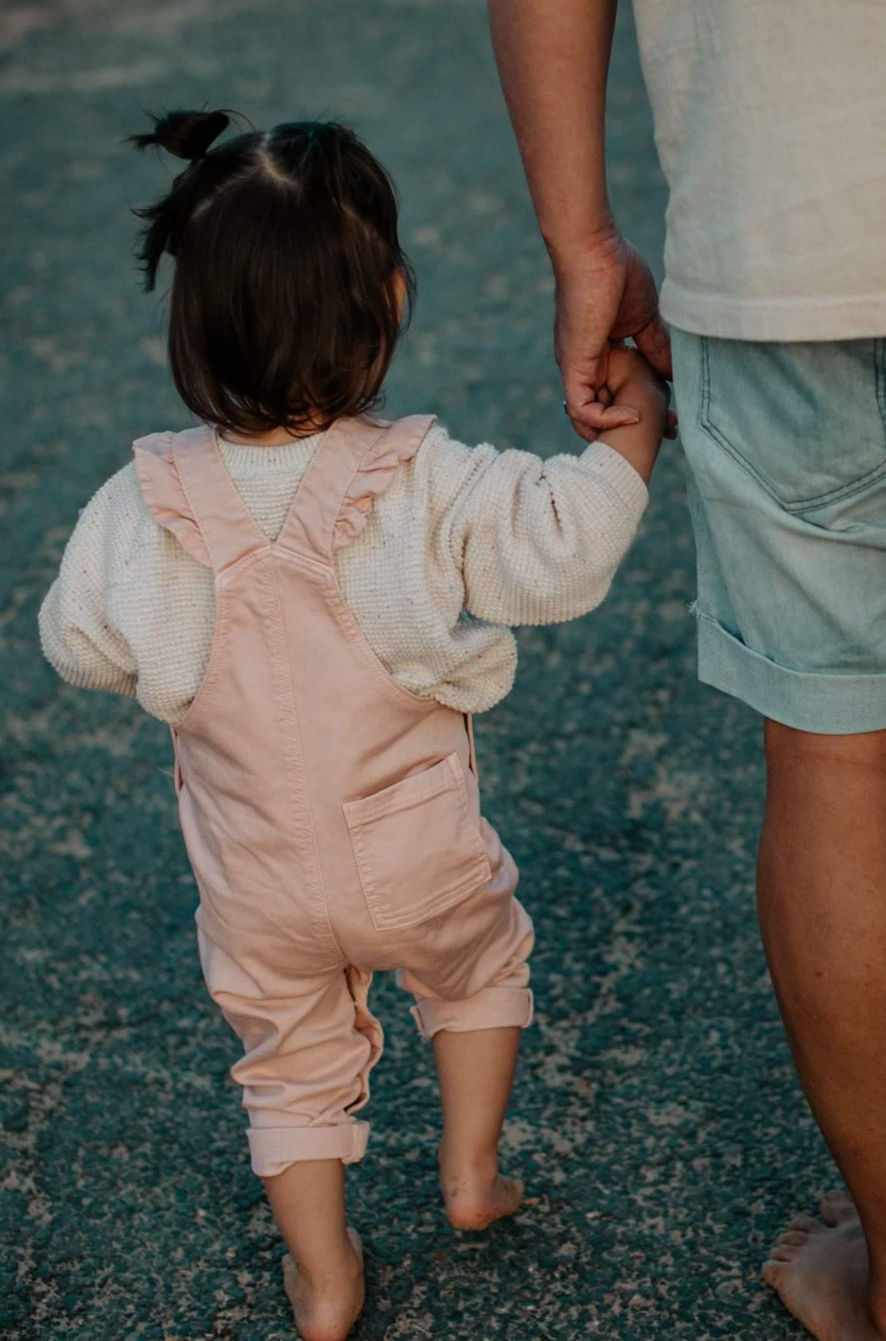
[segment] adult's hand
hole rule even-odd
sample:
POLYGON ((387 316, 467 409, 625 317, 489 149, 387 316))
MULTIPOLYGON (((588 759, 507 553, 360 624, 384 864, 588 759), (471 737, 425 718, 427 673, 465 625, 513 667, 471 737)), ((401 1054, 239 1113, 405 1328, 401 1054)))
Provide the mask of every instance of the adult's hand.
POLYGON ((562 375, 567 411, 577 434, 591 443, 606 429, 638 420, 627 407, 609 406, 606 388, 610 342, 632 337, 640 352, 663 377, 672 379, 670 340, 659 313, 657 289, 648 265, 628 241, 615 231, 588 248, 579 258, 553 258, 556 284, 555 353, 562 375))

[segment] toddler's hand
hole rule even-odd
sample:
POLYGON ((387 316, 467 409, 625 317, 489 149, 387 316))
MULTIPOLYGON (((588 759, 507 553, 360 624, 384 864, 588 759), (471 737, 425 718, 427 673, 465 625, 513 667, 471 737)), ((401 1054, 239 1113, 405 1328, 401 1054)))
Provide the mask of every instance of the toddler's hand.
POLYGON ((598 439, 623 456, 648 483, 663 436, 673 437, 676 433, 676 418, 668 409, 670 395, 668 385, 637 350, 615 345, 610 349, 607 383, 607 390, 613 405, 635 408, 641 417, 639 423, 604 431, 598 439))
POLYGON ((662 402, 666 414, 670 396, 668 384, 637 349, 614 343, 610 349, 607 384, 607 388, 615 405, 633 405, 642 415, 645 405, 656 412, 662 402))

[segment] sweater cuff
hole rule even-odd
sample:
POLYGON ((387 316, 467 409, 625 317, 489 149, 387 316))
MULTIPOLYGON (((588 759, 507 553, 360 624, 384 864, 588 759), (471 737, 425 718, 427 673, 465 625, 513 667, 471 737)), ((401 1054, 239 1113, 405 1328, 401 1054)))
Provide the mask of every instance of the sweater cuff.
POLYGON ((625 517, 632 527, 636 528, 648 504, 649 493, 643 478, 623 456, 605 443, 599 441, 589 445, 580 458, 583 465, 590 468, 595 477, 603 481, 622 508, 625 517))

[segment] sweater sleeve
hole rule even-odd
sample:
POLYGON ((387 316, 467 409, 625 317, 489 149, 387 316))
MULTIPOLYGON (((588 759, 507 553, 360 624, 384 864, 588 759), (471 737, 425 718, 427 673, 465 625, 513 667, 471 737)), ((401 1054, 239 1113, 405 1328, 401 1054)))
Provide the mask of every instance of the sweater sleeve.
POLYGON ((62 678, 73 686, 135 696, 137 687, 136 663, 132 651, 114 625, 108 609, 108 596, 113 577, 115 554, 120 537, 115 535, 112 523, 115 513, 114 500, 122 473, 110 480, 93 498, 82 514, 65 550, 59 575, 48 592, 39 613, 39 632, 44 655, 62 678))
POLYGON ((504 625, 539 625, 575 619, 598 606, 605 598, 616 571, 631 544, 649 498, 643 479, 620 455, 602 443, 591 444, 580 456, 563 454, 547 459, 517 449, 500 452, 485 444, 471 450, 448 439, 449 452, 462 453, 462 474, 445 521, 450 552, 464 583, 466 609, 477 618, 504 625))

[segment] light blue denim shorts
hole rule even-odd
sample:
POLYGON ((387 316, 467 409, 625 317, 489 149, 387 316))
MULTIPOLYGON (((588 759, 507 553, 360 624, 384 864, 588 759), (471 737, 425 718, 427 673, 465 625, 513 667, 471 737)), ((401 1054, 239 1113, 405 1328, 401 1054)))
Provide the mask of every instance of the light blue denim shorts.
POLYGON ((689 469, 689 497, 697 548, 699 661, 700 680, 739 698, 771 719, 808 732, 831 734, 886 730, 886 339, 784 344, 715 339, 673 330, 676 401, 689 469))

